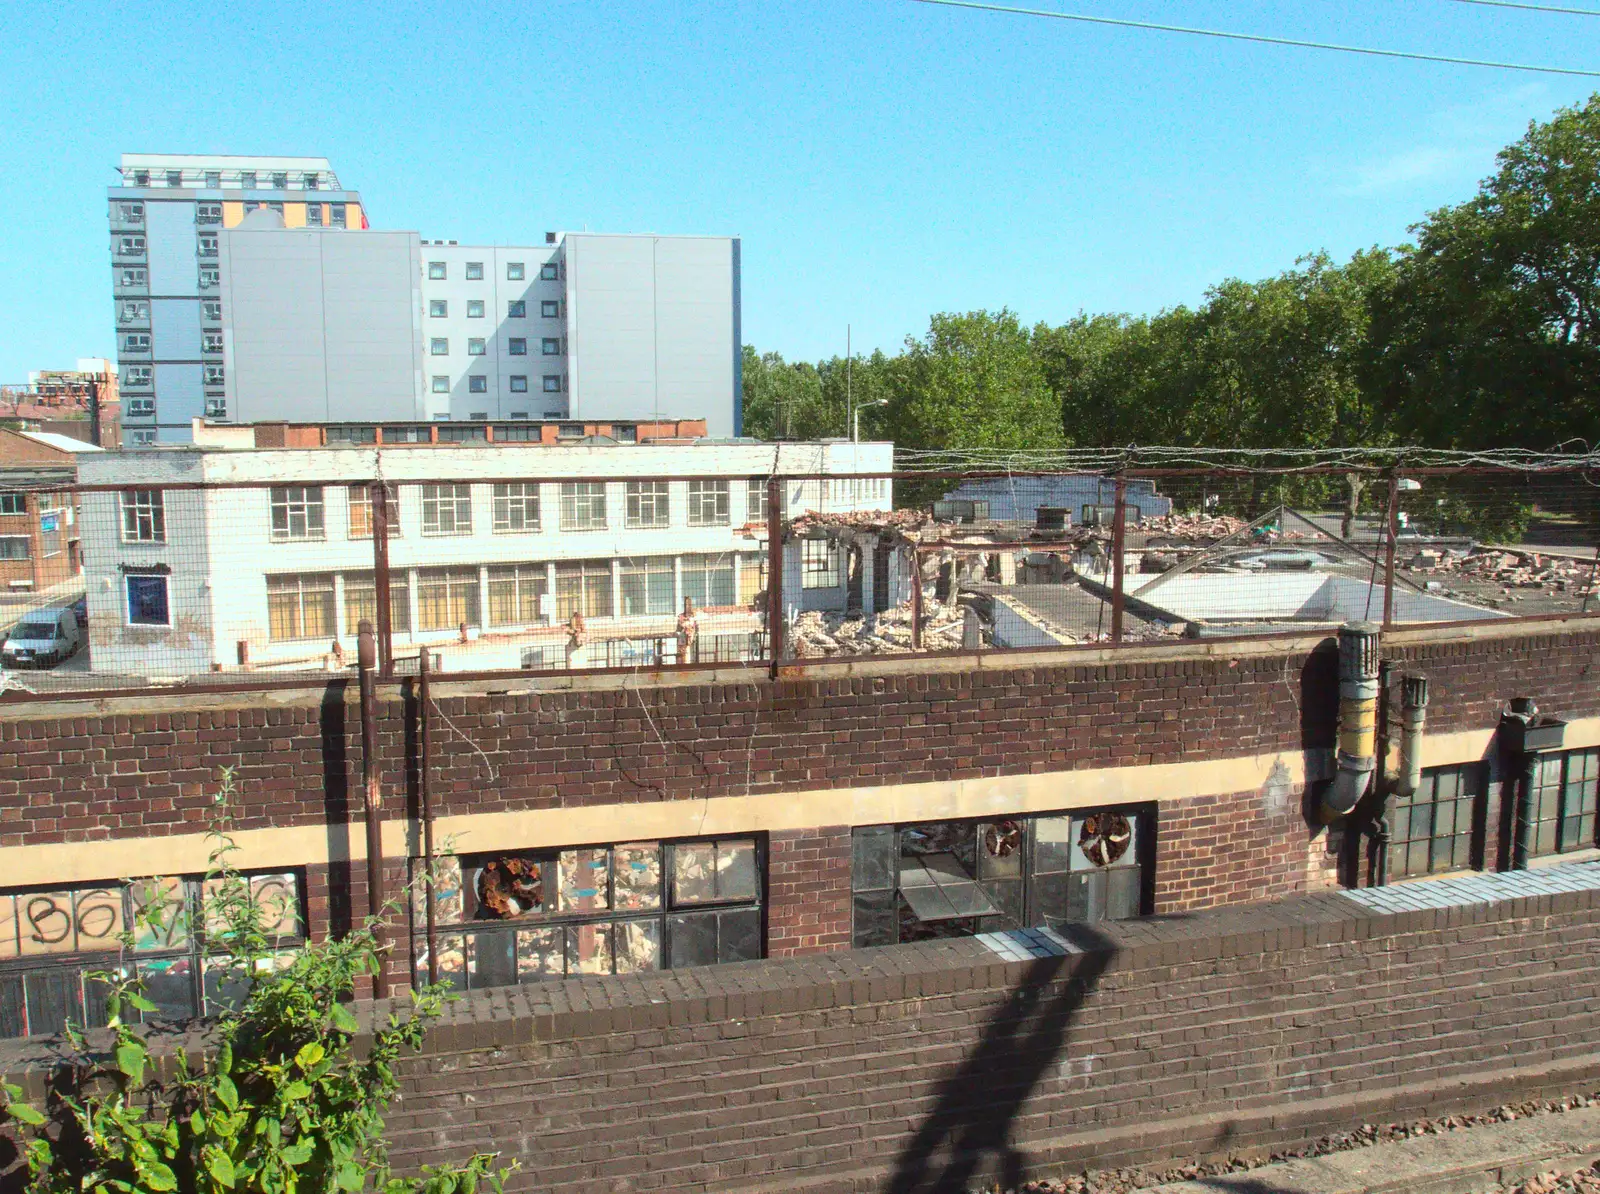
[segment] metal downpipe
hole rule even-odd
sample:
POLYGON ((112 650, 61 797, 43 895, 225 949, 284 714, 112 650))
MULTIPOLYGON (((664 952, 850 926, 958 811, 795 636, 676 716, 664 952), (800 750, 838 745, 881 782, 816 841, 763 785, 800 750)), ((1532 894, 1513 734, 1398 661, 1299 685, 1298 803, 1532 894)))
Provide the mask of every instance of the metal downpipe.
POLYGON ((1339 726, 1336 775, 1322 797, 1321 809, 1324 822, 1331 822, 1349 815, 1369 789, 1376 767, 1375 743, 1379 681, 1380 628, 1372 622, 1349 622, 1339 628, 1339 726))

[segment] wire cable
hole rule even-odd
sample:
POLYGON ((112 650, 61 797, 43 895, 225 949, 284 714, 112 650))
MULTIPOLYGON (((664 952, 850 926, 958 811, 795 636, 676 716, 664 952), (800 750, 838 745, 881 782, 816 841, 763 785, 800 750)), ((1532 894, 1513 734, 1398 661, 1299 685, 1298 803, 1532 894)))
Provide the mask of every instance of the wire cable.
POLYGON ((1573 8, 1550 5, 1518 2, 1514 0, 1455 0, 1455 2, 1528 11, 1600 17, 1600 10, 1573 8))
POLYGON ((1282 46, 1324 50, 1389 58, 1483 67, 1504 70, 1599 78, 1600 71, 1493 61, 1337 44, 1173 25, 984 3, 979 0, 911 0, 916 3, 1038 17, 1119 27, 1176 33, 1282 46))

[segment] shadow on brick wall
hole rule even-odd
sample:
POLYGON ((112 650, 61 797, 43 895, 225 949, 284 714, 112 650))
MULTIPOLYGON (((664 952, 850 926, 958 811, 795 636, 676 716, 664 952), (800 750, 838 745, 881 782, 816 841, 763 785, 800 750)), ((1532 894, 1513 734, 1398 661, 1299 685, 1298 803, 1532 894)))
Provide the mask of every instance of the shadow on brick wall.
POLYGON ((1064 1063, 1074 1019, 1118 953, 1113 940, 1089 926, 1071 926, 1059 931, 1084 952, 1036 960, 984 1029, 980 1042, 966 1060, 939 1085, 937 1105, 901 1152, 886 1190, 891 1194, 966 1194, 979 1174, 999 1181, 1002 1189, 1019 1189, 1028 1169, 1028 1158, 1012 1142, 1013 1126, 1036 1087, 1064 1063))

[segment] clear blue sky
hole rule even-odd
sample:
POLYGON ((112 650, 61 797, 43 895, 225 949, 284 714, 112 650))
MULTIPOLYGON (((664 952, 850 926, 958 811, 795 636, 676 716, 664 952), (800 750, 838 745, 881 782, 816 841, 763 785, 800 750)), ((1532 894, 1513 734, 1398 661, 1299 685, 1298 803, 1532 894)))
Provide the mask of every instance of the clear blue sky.
MULTIPOLYGON (((104 191, 120 151, 323 154, 364 197, 374 225, 465 241, 528 242, 550 228, 739 234, 744 238, 744 339, 796 359, 842 352, 848 322, 858 350, 893 349, 936 311, 1009 306, 1028 320, 1062 321, 1080 310, 1149 311, 1194 300, 1224 276, 1262 277, 1321 247, 1340 257, 1364 245, 1396 243, 1426 210, 1468 197, 1502 145, 1559 106, 1582 101, 1600 81, 1390 61, 939 8, 898 0, 739 0, 717 3, 577 2, 507 6, 78 4, 7 6, 7 82, 0 109, 0 382, 113 350, 104 191)), ((1600 68, 1600 19, 1520 12, 1439 0, 1037 0, 1033 6, 1474 57, 1600 68)))

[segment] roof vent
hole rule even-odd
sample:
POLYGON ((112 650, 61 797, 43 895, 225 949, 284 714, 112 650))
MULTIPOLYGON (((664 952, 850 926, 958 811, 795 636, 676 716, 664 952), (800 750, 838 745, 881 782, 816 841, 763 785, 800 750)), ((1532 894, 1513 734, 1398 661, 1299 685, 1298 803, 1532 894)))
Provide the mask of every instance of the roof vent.
POLYGON ((545 243, 548 245, 556 244, 558 235, 557 232, 551 231, 547 231, 545 235, 545 243))

